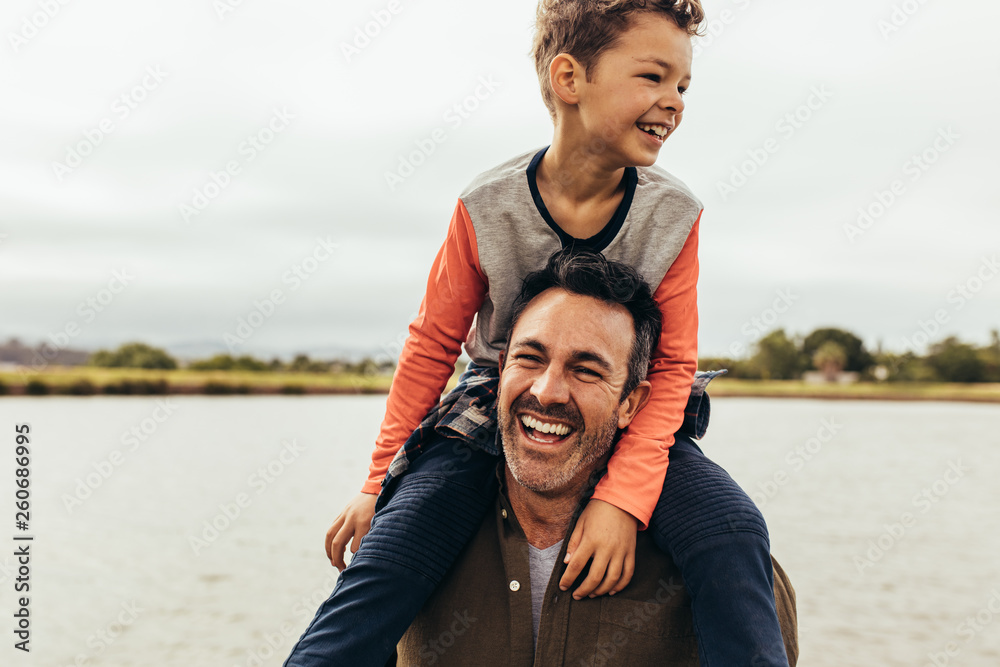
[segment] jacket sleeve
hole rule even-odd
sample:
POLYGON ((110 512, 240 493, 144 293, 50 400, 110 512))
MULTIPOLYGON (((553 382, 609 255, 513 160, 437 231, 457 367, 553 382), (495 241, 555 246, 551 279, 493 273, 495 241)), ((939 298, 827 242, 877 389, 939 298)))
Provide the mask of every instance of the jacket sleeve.
POLYGON ((655 291, 654 296, 660 307, 663 325, 660 339, 653 353, 647 378, 652 386, 649 401, 634 419, 620 439, 608 465, 608 473, 596 487, 594 496, 632 514, 639 521, 642 530, 646 528, 661 492, 668 463, 668 450, 674 441, 673 434, 680 429, 697 364, 698 313, 697 309, 698 245, 699 214, 680 253, 655 291))
POLYGON ((403 347, 391 386, 385 414, 376 442, 368 477, 361 492, 376 494, 394 456, 426 415, 438 402, 454 369, 474 317, 480 308, 487 292, 487 280, 480 267, 474 229, 464 203, 458 200, 446 238, 434 261, 427 283, 426 292, 416 319, 409 325, 409 335, 403 347))

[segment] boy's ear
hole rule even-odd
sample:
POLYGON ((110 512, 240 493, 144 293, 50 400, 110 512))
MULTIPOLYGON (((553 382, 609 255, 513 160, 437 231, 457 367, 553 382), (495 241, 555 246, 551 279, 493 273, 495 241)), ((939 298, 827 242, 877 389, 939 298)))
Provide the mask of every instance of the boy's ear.
POLYGON ((585 71, 582 65, 571 55, 564 53, 560 53, 555 57, 550 65, 550 84, 556 96, 568 105, 576 105, 579 100, 579 83, 585 76, 585 71))
POLYGON ((618 428, 623 429, 627 427, 648 401, 651 393, 651 383, 648 381, 643 381, 622 401, 618 409, 618 428))

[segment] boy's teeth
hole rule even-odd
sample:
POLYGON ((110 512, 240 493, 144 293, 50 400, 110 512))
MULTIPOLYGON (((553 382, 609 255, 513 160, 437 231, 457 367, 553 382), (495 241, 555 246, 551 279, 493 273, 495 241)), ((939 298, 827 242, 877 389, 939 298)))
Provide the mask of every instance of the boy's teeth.
POLYGON ((544 433, 550 433, 561 436, 566 435, 570 432, 570 427, 563 424, 553 424, 542 422, 534 418, 527 415, 522 415, 521 420, 524 425, 529 428, 544 433))
POLYGON ((659 125, 642 124, 638 124, 639 128, 644 131, 653 133, 660 137, 662 137, 666 135, 668 131, 666 127, 659 125))

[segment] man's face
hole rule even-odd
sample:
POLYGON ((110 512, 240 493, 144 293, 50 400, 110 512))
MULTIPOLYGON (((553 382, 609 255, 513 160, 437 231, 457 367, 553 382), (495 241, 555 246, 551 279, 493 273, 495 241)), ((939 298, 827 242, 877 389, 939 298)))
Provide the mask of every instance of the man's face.
POLYGON ((513 330, 501 373, 498 412, 503 447, 509 469, 517 483, 537 493, 557 493, 587 479, 597 463, 611 448, 617 429, 626 427, 637 410, 634 400, 621 401, 634 332, 631 314, 623 307, 555 288, 543 292, 529 304, 513 330))

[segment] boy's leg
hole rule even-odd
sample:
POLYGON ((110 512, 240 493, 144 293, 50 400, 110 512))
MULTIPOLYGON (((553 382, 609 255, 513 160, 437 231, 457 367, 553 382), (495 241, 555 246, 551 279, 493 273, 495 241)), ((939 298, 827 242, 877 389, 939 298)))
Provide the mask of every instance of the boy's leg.
POLYGON ((773 574, 766 524, 759 510, 747 495, 723 469, 706 457, 688 437, 679 435, 670 451, 670 460, 661 497, 654 512, 650 528, 658 546, 672 557, 679 568, 692 599, 692 611, 702 667, 771 666, 788 666, 774 599, 773 574))
POLYGON ((288 667, 317 667, 321 666, 384 667, 404 633, 463 548, 478 529, 497 492, 496 470, 499 458, 455 440, 439 438, 429 445, 400 479, 388 503, 375 514, 371 528, 347 568, 342 573, 329 599, 322 605, 284 664, 288 667))

